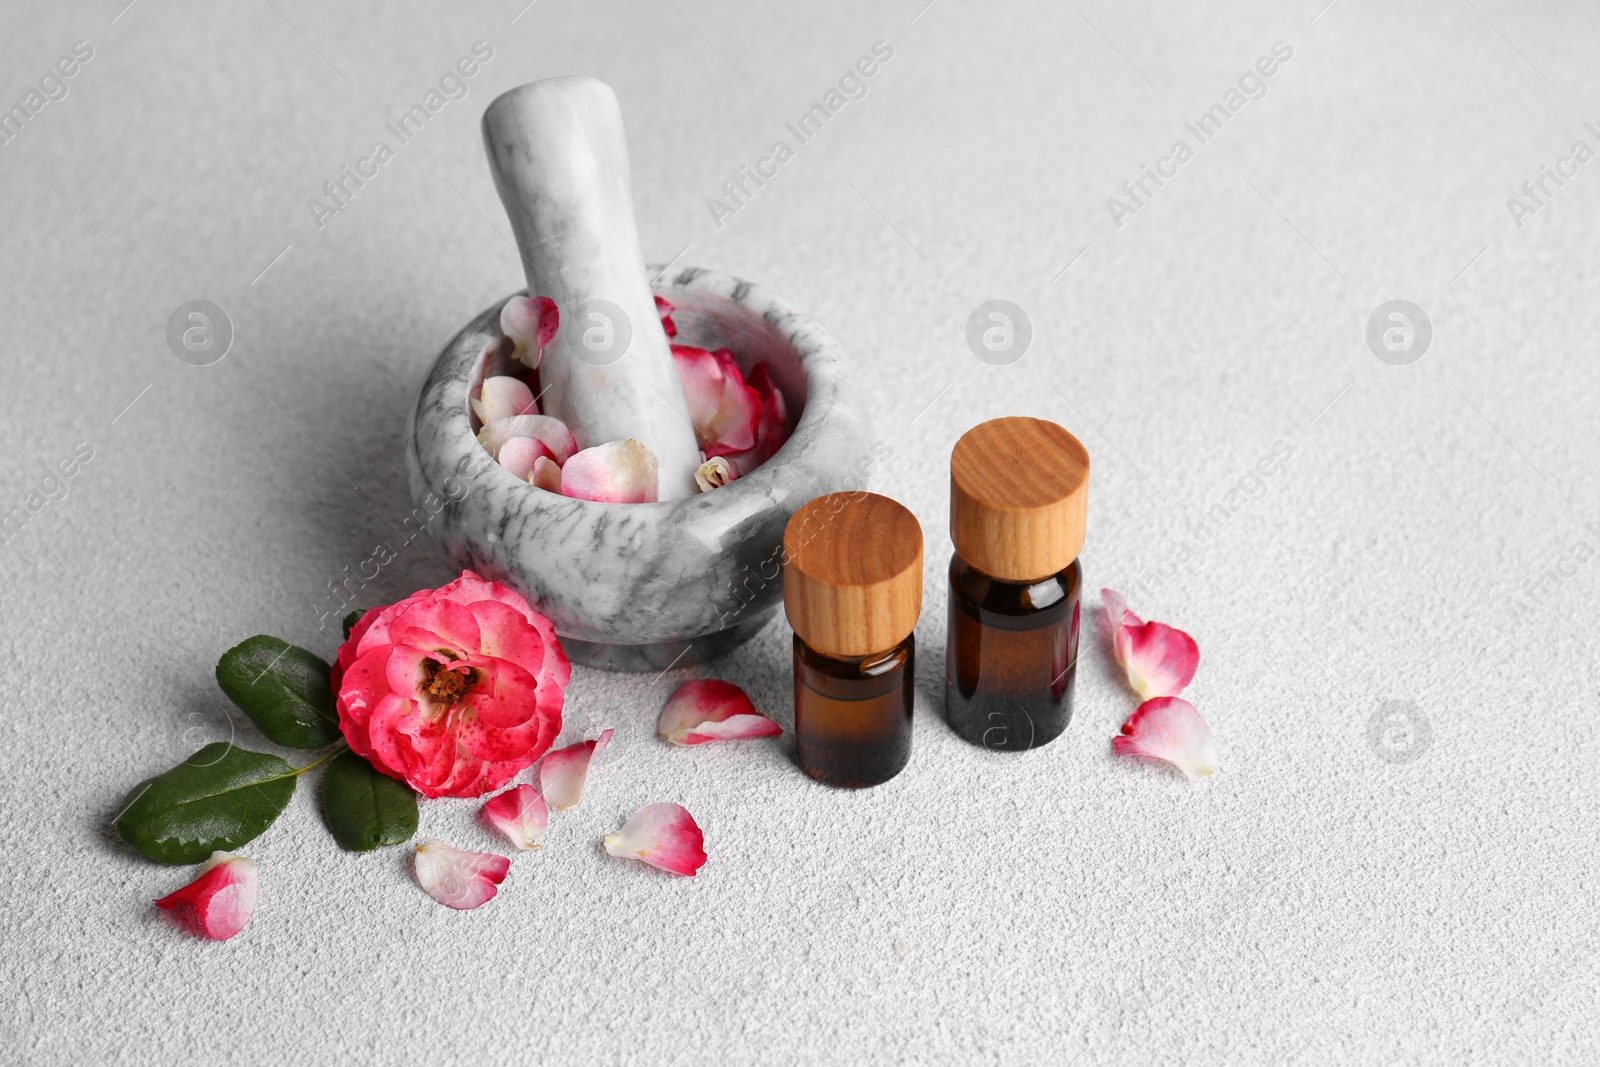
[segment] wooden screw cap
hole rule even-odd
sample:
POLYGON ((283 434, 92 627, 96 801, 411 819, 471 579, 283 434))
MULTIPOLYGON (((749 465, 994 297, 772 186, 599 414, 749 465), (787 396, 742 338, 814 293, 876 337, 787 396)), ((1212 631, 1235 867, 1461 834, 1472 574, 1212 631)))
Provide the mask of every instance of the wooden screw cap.
POLYGON ((814 649, 832 656, 864 656, 892 649, 912 633, 920 613, 923 582, 923 537, 919 522, 909 510, 894 500, 871 493, 833 493, 808 502, 793 514, 785 530, 783 575, 786 616, 797 635, 814 649))
POLYGON ((951 462, 951 535, 957 554, 978 571, 1005 581, 1034 581, 1059 572, 1075 560, 1084 545, 1090 460, 1087 451, 1078 439, 1056 423, 1027 417, 1009 417, 984 422, 965 433, 954 447, 951 462))

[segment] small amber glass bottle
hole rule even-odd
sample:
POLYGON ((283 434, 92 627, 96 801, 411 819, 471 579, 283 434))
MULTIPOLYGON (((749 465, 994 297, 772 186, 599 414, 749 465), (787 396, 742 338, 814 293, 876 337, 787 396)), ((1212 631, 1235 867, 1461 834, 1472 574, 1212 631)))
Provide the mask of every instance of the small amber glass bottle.
POLYGON ((785 531, 783 570, 785 612, 794 631, 795 736, 798 764, 812 778, 831 785, 855 788, 879 784, 899 774, 910 758, 914 691, 914 629, 922 603, 923 536, 915 516, 901 504, 873 493, 833 493, 807 503, 792 516, 785 531))
POLYGON ((1077 560, 1085 539, 1089 457, 1081 443, 1064 428, 1044 420, 1016 417, 993 420, 971 429, 956 443, 951 462, 951 535, 956 551, 951 561, 945 704, 948 723, 964 739, 991 749, 1024 750, 1047 744, 1062 733, 1071 719, 1080 616, 1081 570, 1077 560))

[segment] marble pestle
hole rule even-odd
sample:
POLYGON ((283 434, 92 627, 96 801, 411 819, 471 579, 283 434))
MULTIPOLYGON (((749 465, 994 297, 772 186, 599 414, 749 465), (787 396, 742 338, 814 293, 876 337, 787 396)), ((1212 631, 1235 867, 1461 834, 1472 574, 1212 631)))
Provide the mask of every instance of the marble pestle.
POLYGON ((686 401, 645 273, 633 211, 628 157, 619 104, 611 87, 589 77, 558 77, 527 83, 496 98, 484 112, 483 131, 492 172, 521 254, 530 296, 547 296, 559 307, 560 328, 543 352, 541 410, 565 421, 583 448, 633 437, 648 447, 659 462, 659 500, 666 501, 696 494, 694 473, 701 460, 686 401))

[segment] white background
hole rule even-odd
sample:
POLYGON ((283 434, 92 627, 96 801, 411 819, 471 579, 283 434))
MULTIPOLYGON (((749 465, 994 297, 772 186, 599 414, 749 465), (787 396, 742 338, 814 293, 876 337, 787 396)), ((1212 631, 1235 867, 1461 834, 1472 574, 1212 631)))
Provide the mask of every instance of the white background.
MULTIPOLYGON (((1598 162, 1590 162, 1519 227, 1505 201, 1600 123, 1593 8, 1500 1, 1246 3, 771 3, 555 0, 338 7, 297 0, 232 4, 8 4, 0 37, 0 106, 9 107, 81 39, 95 55, 0 153, 1 509, 19 506, 81 442, 94 456, 0 551, 5 696, 0 721, 0 1057, 9 1061, 744 1062, 1582 1062, 1596 1057, 1597 574, 1595 473, 1598 162), (928 537, 914 762, 891 784, 857 795, 814 786, 793 767, 787 740, 673 751, 650 734, 663 695, 695 672, 735 680, 788 729, 788 633, 780 621, 726 661, 661 678, 575 673, 565 737, 616 725, 621 742, 539 854, 517 858, 499 899, 471 914, 442 909, 410 881, 405 848, 345 855, 321 827, 307 781, 280 822, 244 850, 261 864, 261 906, 246 932, 226 945, 195 941, 149 904, 191 876, 126 852, 107 828, 127 788, 216 738, 273 751, 214 687, 216 656, 249 633, 272 632, 331 657, 338 635, 317 625, 328 581, 367 557, 409 509, 400 465, 403 422, 425 368, 461 323, 523 284, 478 139, 480 111, 498 91, 561 72, 602 76, 623 100, 644 254, 757 279, 811 313, 843 343, 892 460, 875 487, 914 508, 928 537), (1109 740, 1134 705, 1088 626, 1072 727, 1050 748, 1020 756, 987 754, 958 740, 939 718, 949 448, 975 422, 1008 413, 1054 418, 1079 435, 1094 456, 1086 587, 1123 589, 1137 612, 1188 629, 1203 653, 1191 696, 1217 731, 1224 770, 1204 784, 1112 756, 1109 740), (481 39, 495 57, 320 230, 305 203, 481 39), (749 203, 716 226, 706 202, 741 164, 752 164, 879 39, 894 57, 749 203), (704 824, 711 861, 692 882, 605 857, 597 842, 643 802, 681 800, 704 824), (1014 366, 980 364, 963 340, 968 313, 996 296, 1026 308, 1036 340, 1014 366), (226 359, 197 369, 167 350, 168 313, 196 297, 223 305, 237 334, 226 359), (1417 302, 1435 325, 1431 350, 1411 367, 1382 364, 1364 341, 1368 314, 1391 298, 1417 302), (1294 54, 1209 144, 1184 130, 1279 40, 1294 54), (1196 156, 1118 227, 1105 201, 1182 136, 1196 156), (1282 441, 1293 453, 1203 545, 1188 530, 1282 441), (1389 700, 1414 703, 1430 739, 1407 735, 1368 724, 1389 700)), ((370 605, 452 577, 418 541, 367 590, 370 605)), ((468 801, 425 803, 421 830, 465 847, 495 848, 468 801)))

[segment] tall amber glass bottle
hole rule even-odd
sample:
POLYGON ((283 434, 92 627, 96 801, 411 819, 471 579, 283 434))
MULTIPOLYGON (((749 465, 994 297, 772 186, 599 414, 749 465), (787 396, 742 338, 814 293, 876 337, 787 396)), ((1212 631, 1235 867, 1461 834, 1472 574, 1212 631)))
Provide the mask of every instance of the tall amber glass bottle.
POLYGON ((920 525, 910 511, 893 500, 870 493, 834 493, 809 502, 794 514, 785 531, 783 571, 785 610, 794 632, 795 738, 799 765, 811 777, 827 784, 853 788, 879 784, 900 773, 910 758, 914 688, 914 628, 921 609, 923 541, 920 525))
POLYGON ((1082 444, 1064 428, 1044 420, 1017 417, 992 420, 970 430, 956 443, 951 462, 951 534, 956 552, 951 560, 946 675, 946 717, 953 729, 967 741, 993 749, 1024 750, 1044 745, 1061 734, 1070 721, 1079 636, 1081 572, 1077 559, 1085 540, 1089 458, 1082 444))

